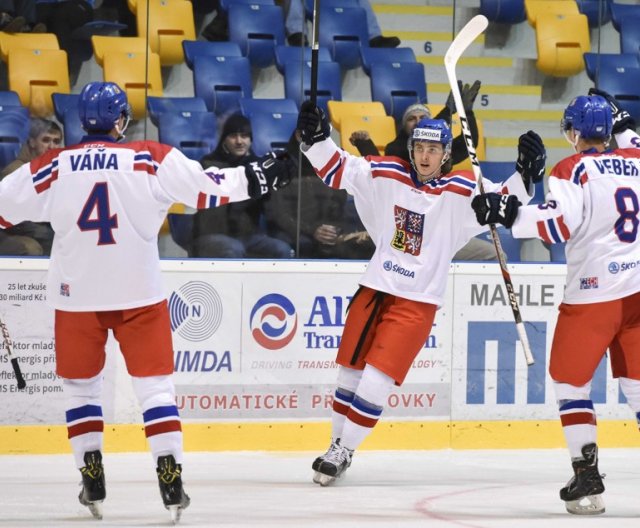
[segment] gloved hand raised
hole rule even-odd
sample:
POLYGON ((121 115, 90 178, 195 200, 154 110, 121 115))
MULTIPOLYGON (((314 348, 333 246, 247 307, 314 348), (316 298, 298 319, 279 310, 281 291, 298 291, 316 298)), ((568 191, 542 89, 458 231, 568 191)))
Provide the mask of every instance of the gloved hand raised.
POLYGON ((296 128, 300 131, 302 140, 306 145, 310 146, 317 142, 322 141, 329 137, 331 129, 329 121, 322 109, 321 109, 308 100, 302 103, 299 114, 296 128))
POLYGON ((476 80, 472 85, 466 84, 464 86, 461 90, 461 96, 463 104, 464 109, 467 113, 472 111, 475 100, 479 92, 481 85, 481 80, 476 80))
POLYGON ((245 171, 248 182, 248 193, 250 197, 256 199, 287 185, 295 175, 297 171, 297 162, 291 158, 285 153, 281 154, 273 152, 270 152, 265 155, 256 161, 251 162, 245 166, 245 171))
POLYGON ((608 93, 602 90, 595 88, 590 88, 588 94, 589 95, 598 95, 606 99, 610 106, 612 111, 613 122, 612 131, 613 135, 623 132, 628 129, 631 129, 635 131, 636 125, 635 121, 631 115, 626 110, 622 109, 616 99, 608 93))
POLYGON ((505 195, 492 192, 476 196, 472 201, 471 205, 476 215, 477 220, 480 225, 494 224, 498 223, 508 228, 511 228, 516 219, 518 212, 518 208, 522 205, 515 195, 505 195))
POLYGON ((546 150, 543 142, 539 135, 530 129, 528 132, 520 136, 518 144, 518 157, 516 161, 516 169, 521 175, 526 188, 529 189, 530 183, 537 183, 542 181, 545 172, 546 154, 546 150))

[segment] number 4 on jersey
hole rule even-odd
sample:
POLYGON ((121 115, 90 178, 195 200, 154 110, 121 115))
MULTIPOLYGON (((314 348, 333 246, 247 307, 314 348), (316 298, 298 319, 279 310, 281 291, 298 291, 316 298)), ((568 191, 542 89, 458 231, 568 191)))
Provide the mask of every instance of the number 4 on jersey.
POLYGON ((105 181, 100 183, 96 183, 87 200, 77 221, 77 224, 81 231, 98 231, 98 245, 116 244, 112 231, 118 227, 117 214, 110 215, 108 187, 105 181))

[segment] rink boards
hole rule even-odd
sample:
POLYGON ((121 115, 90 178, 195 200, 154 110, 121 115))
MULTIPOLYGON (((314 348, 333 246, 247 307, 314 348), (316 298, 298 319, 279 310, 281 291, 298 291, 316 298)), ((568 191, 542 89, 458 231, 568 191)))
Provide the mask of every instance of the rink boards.
MULTIPOLYGON (((335 356, 350 299, 367 264, 361 262, 287 261, 195 261, 163 260, 164 277, 173 330, 176 392, 188 450, 301 450, 324 448, 328 434, 331 398, 336 375, 335 356)), ((565 265, 532 263, 509 265, 536 363, 531 367, 526 366, 497 263, 479 264, 457 263, 450 266, 445 305, 438 313, 432 332, 403 385, 390 395, 383 418, 363 447, 377 449, 502 448, 559 447, 564 445, 552 385, 546 372, 558 305, 561 301, 566 270, 565 265)), ((68 451, 61 380, 54 374, 53 311, 46 303, 46 260, 0 259, 0 316, 8 326, 28 387, 19 393, 6 355, 0 355, 0 453, 52 453, 68 451)), ((146 450, 140 412, 116 342, 110 339, 105 374, 104 410, 106 449, 114 451, 146 450)), ((591 390, 605 446, 640 446, 636 423, 605 361, 601 362, 591 390)))

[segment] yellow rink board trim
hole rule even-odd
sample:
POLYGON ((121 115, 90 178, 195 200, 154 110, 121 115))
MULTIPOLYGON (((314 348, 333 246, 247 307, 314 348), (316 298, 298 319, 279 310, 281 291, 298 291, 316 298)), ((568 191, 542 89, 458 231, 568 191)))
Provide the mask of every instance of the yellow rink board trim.
POLYGON ((453 7, 437 6, 400 5, 394 4, 373 4, 373 11, 378 14, 418 15, 445 16, 453 16, 453 7))
MULTIPOLYGON (((457 64, 461 66, 489 68, 512 68, 514 63, 513 58, 507 57, 478 57, 470 56, 468 57, 462 57, 459 59, 457 64)), ((416 58, 417 62, 430 66, 437 66, 444 67, 444 56, 436 55, 418 55, 416 58)))
MULTIPOLYGON (((514 95, 537 96, 541 96, 541 86, 535 85, 492 85, 482 84, 479 93, 483 94, 500 95, 514 95)), ((429 92, 440 93, 449 93, 451 89, 450 85, 447 83, 436 83, 430 82, 427 84, 429 92)))
MULTIPOLYGON (((380 422, 361 448, 374 450, 480 449, 563 448, 565 444, 559 420, 542 421, 495 421, 425 422, 380 422)), ((262 423, 183 423, 185 451, 311 451, 324 450, 330 434, 329 422, 262 423)), ((66 426, 0 426, 0 454, 46 454, 71 453, 66 426)), ((142 425, 105 425, 104 450, 108 452, 137 452, 148 450, 142 425)), ((598 442, 601 447, 640 447, 640 435, 636 421, 601 420, 598 424, 598 442)))

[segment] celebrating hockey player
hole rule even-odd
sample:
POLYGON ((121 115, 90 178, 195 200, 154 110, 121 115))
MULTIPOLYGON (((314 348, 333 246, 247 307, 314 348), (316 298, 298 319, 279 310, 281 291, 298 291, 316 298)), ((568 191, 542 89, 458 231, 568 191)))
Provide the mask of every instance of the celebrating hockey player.
POLYGON ((512 229, 513 236, 521 238, 537 237, 550 244, 566 242, 567 274, 564 298, 560 308, 551 351, 549 371, 553 380, 564 433, 572 461, 574 476, 559 493, 568 511, 575 514, 597 514, 605 511, 602 495, 605 489, 598 468, 598 451, 596 443, 596 418, 590 392, 593 376, 605 352, 609 349, 613 377, 617 378, 631 408, 640 422, 640 276, 637 272, 640 256, 638 237, 640 202, 640 151, 634 148, 608 149, 613 132, 619 145, 630 146, 638 141, 632 118, 606 93, 591 89, 589 96, 577 96, 565 110, 561 125, 564 134, 575 153, 561 161, 552 170, 548 181, 549 191, 545 204, 525 206, 492 193, 474 198, 472 204, 481 225, 498 222, 512 229))
POLYGON ((160 273, 157 236, 168 209, 176 201, 198 209, 258 197, 287 183, 295 167, 269 154, 248 166, 221 170, 211 166, 207 171, 174 148, 152 141, 136 141, 126 144, 119 143, 126 129, 130 112, 126 94, 114 83, 93 82, 85 86, 80 95, 79 116, 87 134, 77 146, 51 150, 8 175, 0 184, 0 224, 5 227, 27 220, 51 223, 55 233, 48 276, 47 297, 55 309, 56 373, 62 377, 67 402, 66 421, 76 464, 83 476, 79 500, 100 518, 106 493, 102 456, 104 422, 101 395, 107 334, 110 329, 119 344, 143 413, 145 431, 157 469, 162 500, 176 522, 190 501, 182 487, 183 442, 171 373, 174 369, 170 320, 160 273))
MULTIPOLYGON (((445 121, 436 119, 421 119, 408 140, 411 163, 394 157, 355 157, 338 148, 330 137, 330 125, 323 111, 307 100, 302 105, 297 124, 304 143, 301 148, 324 183, 334 189, 344 189, 353 196, 357 210, 376 247, 374 254, 351 302, 336 360, 339 368, 332 413, 332 435, 329 450, 313 462, 314 482, 327 486, 350 466, 354 452, 377 423, 393 386, 402 384, 414 359, 423 347, 430 333, 436 310, 442 305, 450 262, 454 254, 472 237, 481 232, 470 207, 471 200, 477 193, 477 182, 473 173, 464 171, 450 173, 451 132, 445 121)), ((516 173, 502 186, 486 182, 487 187, 516 193, 509 199, 527 201, 534 192, 530 183, 539 180, 544 171, 544 146, 537 136, 538 147, 533 155, 523 154, 521 174, 516 173)))

